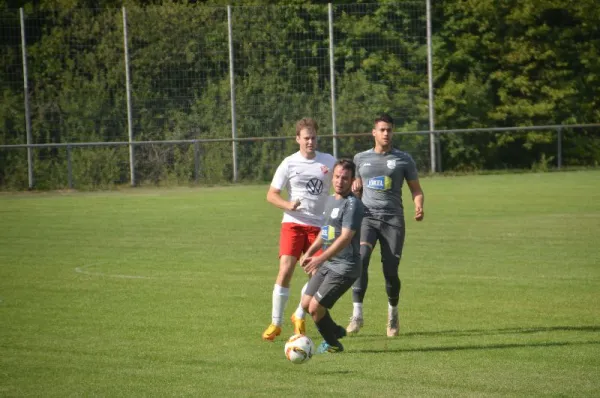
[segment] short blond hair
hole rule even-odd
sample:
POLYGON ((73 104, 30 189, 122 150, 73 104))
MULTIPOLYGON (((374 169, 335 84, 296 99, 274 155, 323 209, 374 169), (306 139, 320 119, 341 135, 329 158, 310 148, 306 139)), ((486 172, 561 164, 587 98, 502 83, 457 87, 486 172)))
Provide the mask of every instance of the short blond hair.
POLYGON ((296 124, 296 135, 299 136, 302 129, 307 129, 311 131, 313 131, 316 135, 318 132, 318 125, 316 121, 314 119, 310 118, 301 118, 296 124))

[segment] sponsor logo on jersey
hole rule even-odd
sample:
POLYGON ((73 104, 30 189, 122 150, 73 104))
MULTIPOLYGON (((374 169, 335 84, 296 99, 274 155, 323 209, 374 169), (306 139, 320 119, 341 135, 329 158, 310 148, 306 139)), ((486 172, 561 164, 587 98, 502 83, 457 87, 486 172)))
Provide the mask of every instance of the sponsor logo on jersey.
POLYGON ((306 185, 306 188, 307 192, 313 195, 320 195, 323 189, 323 181, 317 178, 311 178, 306 185))
POLYGON ((378 177, 374 177, 367 180, 367 188, 377 190, 387 190, 391 189, 392 185, 392 181, 390 177, 388 176, 376 176, 378 177))
POLYGON ((322 248, 325 249, 331 245, 335 239, 335 226, 326 225, 322 227, 321 228, 321 239, 323 240, 323 244, 322 248))
POLYGON ((337 218, 339 214, 339 210, 341 209, 337 208, 334 208, 331 213, 331 218, 335 219, 336 218, 337 218))
POLYGON ((393 170, 396 166, 396 159, 390 159, 392 160, 387 160, 387 166, 388 168, 393 170))

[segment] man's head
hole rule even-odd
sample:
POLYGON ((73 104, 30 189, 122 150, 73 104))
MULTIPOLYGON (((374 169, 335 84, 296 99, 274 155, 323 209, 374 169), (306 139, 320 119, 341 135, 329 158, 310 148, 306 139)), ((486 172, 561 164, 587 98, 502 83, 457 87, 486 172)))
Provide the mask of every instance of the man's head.
POLYGON ((394 122, 393 118, 389 115, 385 113, 381 113, 374 121, 374 126, 375 126, 380 122, 384 122, 389 124, 393 126, 394 122))
POLYGON ((336 195, 344 196, 344 197, 350 194, 353 181, 355 177, 356 167, 354 163, 350 160, 346 159, 339 159, 336 163, 333 170, 333 185, 336 195))
POLYGON ((374 127, 372 131, 375 141, 376 147, 388 149, 390 148, 392 143, 393 125, 393 121, 392 117, 387 114, 382 114, 374 120, 374 127))
POLYGON ((296 123, 296 140, 300 147, 300 152, 304 157, 311 158, 315 156, 315 152, 317 148, 317 140, 318 124, 314 119, 310 118, 303 118, 296 123))

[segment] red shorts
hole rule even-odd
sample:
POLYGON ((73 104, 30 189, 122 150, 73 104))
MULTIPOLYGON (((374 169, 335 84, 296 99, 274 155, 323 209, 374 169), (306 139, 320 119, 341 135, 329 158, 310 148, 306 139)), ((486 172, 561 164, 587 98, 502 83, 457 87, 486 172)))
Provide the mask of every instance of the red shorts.
MULTIPOLYGON (((288 223, 282 223, 280 237, 280 245, 279 256, 286 255, 295 256, 298 260, 302 253, 306 252, 319 235, 321 230, 319 227, 287 222, 288 223)), ((320 249, 317 253, 321 253, 320 249)))

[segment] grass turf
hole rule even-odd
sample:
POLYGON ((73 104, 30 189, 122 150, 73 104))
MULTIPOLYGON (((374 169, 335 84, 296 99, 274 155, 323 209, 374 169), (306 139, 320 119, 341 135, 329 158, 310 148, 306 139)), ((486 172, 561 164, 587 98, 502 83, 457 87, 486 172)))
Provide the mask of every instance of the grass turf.
MULTIPOLYGON (((426 220, 420 224, 411 219, 412 207, 407 194, 407 239, 400 269, 403 286, 401 301, 401 337, 385 338, 386 298, 377 249, 371 261, 370 286, 365 303, 365 325, 358 336, 345 338, 345 353, 316 356, 305 365, 288 364, 283 355, 284 337, 274 343, 261 342, 260 334, 270 321, 271 292, 276 273, 280 211, 265 203, 266 186, 240 186, 216 188, 130 189, 118 192, 0 194, 0 395, 5 396, 399 396, 599 396, 600 388, 600 171, 424 178, 422 184, 426 194, 426 220)), ((333 318, 345 326, 352 309, 349 292, 332 310, 333 318)), ((287 320, 296 306, 304 276, 297 270, 286 312, 287 320)), ((310 320, 307 332, 318 344, 321 338, 310 320)), ((281 338, 293 333, 288 321, 281 338)))

